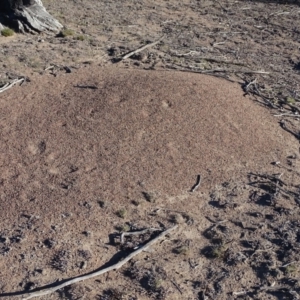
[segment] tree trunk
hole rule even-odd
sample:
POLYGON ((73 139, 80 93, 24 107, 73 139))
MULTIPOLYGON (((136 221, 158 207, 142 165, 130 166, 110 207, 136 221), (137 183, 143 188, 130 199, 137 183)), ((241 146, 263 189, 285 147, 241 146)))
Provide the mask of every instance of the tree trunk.
POLYGON ((25 31, 33 33, 39 32, 48 31, 58 32, 63 26, 54 18, 48 13, 43 5, 41 0, 0 0, 0 28, 1 26, 1 22, 6 25, 12 26, 16 29, 21 32, 25 32, 25 31))

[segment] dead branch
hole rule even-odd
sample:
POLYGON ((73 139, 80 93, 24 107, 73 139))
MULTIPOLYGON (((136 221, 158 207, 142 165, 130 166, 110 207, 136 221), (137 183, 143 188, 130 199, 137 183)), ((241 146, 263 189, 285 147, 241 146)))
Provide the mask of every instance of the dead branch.
POLYGON ((182 57, 191 55, 191 56, 195 55, 200 54, 200 53, 201 52, 192 50, 186 53, 178 53, 178 51, 172 50, 171 49, 171 54, 174 55, 176 55, 178 57, 182 57))
MULTIPOLYGON (((205 60, 205 61, 219 63, 236 65, 248 67, 246 65, 240 62, 230 61, 214 58, 207 57, 203 56, 197 56, 198 59, 205 60)), ((177 51, 171 50, 171 54, 174 55, 178 57, 193 56, 199 54, 201 53, 197 51, 190 51, 186 53, 178 53, 177 51)), ((219 42, 218 44, 220 44, 219 42)))
POLYGON ((215 47, 216 46, 225 44, 227 42, 223 41, 225 42, 219 42, 213 43, 213 45, 211 46, 215 47))
POLYGON ((124 238, 125 236, 140 235, 150 232, 154 231, 158 231, 160 229, 151 228, 149 228, 144 230, 132 232, 123 232, 120 237, 120 243, 123 244, 124 242, 124 238))
POLYGON ((25 81, 25 78, 19 78, 21 79, 16 79, 11 82, 6 84, 1 88, 0 89, 0 93, 1 93, 9 89, 15 85, 19 83, 21 83, 25 81))
POLYGON ((232 295, 238 296, 247 294, 249 292, 247 291, 241 291, 239 292, 232 292, 232 295))
POLYGON ((173 66, 170 66, 177 70, 182 71, 188 71, 196 73, 206 74, 217 73, 225 73, 240 74, 238 73, 245 74, 263 74, 267 75, 271 73, 270 72, 260 71, 242 70, 229 70, 217 68, 218 69, 204 70, 198 69, 187 66, 179 65, 175 64, 178 66, 184 69, 177 68, 173 66))
POLYGON ((250 93, 261 98, 267 103, 261 102, 257 100, 258 102, 263 104, 266 105, 266 103, 270 106, 270 107, 274 109, 278 109, 280 107, 278 107, 272 103, 272 100, 274 100, 274 98, 269 97, 263 94, 262 93, 257 85, 257 79, 254 80, 250 82, 250 83, 246 85, 245 90, 248 93, 250 93), (253 85, 253 89, 251 88, 253 85))
POLYGON ((300 118, 300 115, 297 113, 293 114, 287 113, 284 113, 280 114, 274 114, 275 117, 284 117, 282 116, 287 117, 293 117, 300 118))
POLYGON ((52 65, 48 67, 43 70, 46 71, 54 68, 55 66, 56 65, 52 65))
POLYGON ((293 110, 297 112, 299 115, 300 111, 300 108, 295 105, 294 105, 290 103, 284 103, 287 105, 293 110))
POLYGON ((295 132, 287 127, 286 122, 285 124, 285 120, 281 120, 279 123, 281 127, 282 128, 291 134, 297 139, 299 139, 300 137, 299 132, 295 132))
POLYGON ((125 264, 129 261, 135 256, 146 250, 148 248, 155 244, 156 242, 164 237, 172 231, 176 229, 179 226, 177 225, 174 226, 160 233, 158 236, 136 250, 119 262, 111 266, 101 270, 93 272, 93 273, 81 276, 78 277, 67 281, 57 286, 47 289, 27 294, 24 295, 22 299, 27 300, 36 297, 47 295, 72 284, 76 283, 95 277, 111 271, 119 269, 125 264))
POLYGON ((255 85, 255 88, 258 88, 256 87, 257 79, 256 77, 254 80, 250 82, 246 85, 245 89, 248 93, 249 89, 249 88, 251 85, 255 85))
POLYGON ((291 262, 283 265, 280 267, 284 268, 294 263, 296 263, 296 261, 293 261, 291 262))
POLYGON ((284 173, 270 175, 266 174, 261 174, 249 173, 250 176, 253 176, 262 178, 267 179, 275 183, 277 183, 277 182, 281 184, 282 185, 287 186, 287 183, 286 183, 282 180, 280 178, 283 174, 284 173))
POLYGON ((201 74, 205 74, 209 76, 217 77, 218 78, 222 78, 229 81, 230 82, 235 83, 236 81, 229 78, 225 75, 216 73, 205 73, 201 71, 198 69, 196 69, 189 67, 178 68, 178 67, 171 65, 166 65, 167 68, 171 70, 176 70, 176 71, 192 73, 201 74))
POLYGON ((183 292, 182 291, 178 285, 175 281, 171 279, 170 282, 171 280, 171 282, 180 293, 182 296, 183 292))
POLYGON ((145 45, 127 54, 123 56, 121 60, 123 60, 127 59, 136 54, 148 48, 152 47, 156 45, 160 42, 161 42, 164 37, 163 35, 159 40, 156 41, 145 45))

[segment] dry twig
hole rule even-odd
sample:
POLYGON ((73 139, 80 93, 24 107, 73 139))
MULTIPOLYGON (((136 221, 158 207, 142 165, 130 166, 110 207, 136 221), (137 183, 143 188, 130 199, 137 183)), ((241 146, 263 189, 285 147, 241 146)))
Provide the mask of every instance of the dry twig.
POLYGON ((247 84, 245 88, 247 92, 249 91, 249 87, 252 85, 255 85, 255 88, 258 88, 256 87, 257 79, 256 77, 255 79, 247 84))
POLYGON ((300 118, 300 115, 297 113, 293 114, 287 113, 284 113, 280 114, 274 114, 275 117, 283 117, 281 116, 288 117, 293 117, 300 118))
POLYGON ((11 82, 6 84, 2 87, 0 89, 0 93, 1 93, 9 89, 15 85, 19 83, 21 83, 25 81, 25 78, 19 78, 21 79, 16 79, 11 82))
POLYGON ((135 256, 146 250, 146 249, 150 247, 158 241, 174 230, 179 226, 176 225, 160 233, 158 236, 136 250, 134 251, 122 260, 119 262, 111 266, 101 270, 93 272, 93 273, 81 276, 78 277, 67 281, 61 284, 51 288, 34 292, 24 295, 22 299, 27 300, 36 297, 47 295, 72 284, 76 283, 95 277, 111 271, 119 269, 125 264, 129 261, 135 256))
POLYGON ((124 242, 124 238, 125 236, 140 235, 150 232, 155 231, 159 231, 159 229, 153 228, 149 228, 144 230, 132 232, 123 232, 120 237, 120 243, 123 244, 124 242))
POLYGON ((245 74, 266 74, 266 75, 270 74, 270 72, 260 71, 242 70, 237 70, 219 69, 221 68, 206 70, 202 70, 197 68, 189 67, 191 66, 176 65, 183 68, 184 69, 181 69, 171 66, 175 69, 181 71, 188 71, 196 73, 206 74, 217 73, 223 73, 240 74, 238 73, 245 74))
POLYGON ((171 282, 180 293, 182 296, 183 293, 179 286, 178 285, 174 280, 170 280, 171 282))
MULTIPOLYGON (((242 66, 246 66, 246 67, 248 66, 241 62, 232 61, 224 59, 213 58, 204 56, 197 56, 197 59, 206 60, 204 61, 219 63, 237 65, 242 66)), ((179 57, 192 56, 196 55, 200 55, 201 53, 197 51, 193 51, 193 50, 186 53, 178 53, 177 51, 171 50, 171 54, 176 56, 179 57)), ((222 44, 220 43, 215 43, 218 44, 222 44)))
POLYGON ((152 47, 156 45, 160 42, 161 42, 164 37, 163 35, 159 40, 156 41, 145 45, 127 54, 123 56, 121 60, 123 60, 127 59, 136 54, 148 48, 152 47))
POLYGON ((232 295, 238 296, 247 294, 249 292, 245 291, 241 291, 239 292, 232 292, 232 295))

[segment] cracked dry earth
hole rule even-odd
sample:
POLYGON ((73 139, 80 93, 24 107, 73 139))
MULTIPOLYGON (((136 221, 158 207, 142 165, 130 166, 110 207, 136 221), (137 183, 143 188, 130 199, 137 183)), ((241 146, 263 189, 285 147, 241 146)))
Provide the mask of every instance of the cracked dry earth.
POLYGON ((126 239, 125 245, 119 245, 118 232, 154 227, 162 230, 178 223, 178 229, 162 241, 133 259, 120 270, 73 285, 41 298, 46 299, 248 299, 287 299, 298 293, 299 197, 299 144, 296 138, 281 128, 270 111, 245 96, 239 85, 209 76, 176 72, 132 70, 115 67, 106 68, 86 67, 69 74, 60 73, 56 78, 50 75, 36 75, 22 85, 11 89, 1 95, 0 138, 1 209, 0 270, 1 297, 21 299, 17 292, 28 291, 93 271, 109 262, 115 262, 151 237, 147 234, 126 239), (193 192, 189 192, 200 173, 201 185, 193 192))

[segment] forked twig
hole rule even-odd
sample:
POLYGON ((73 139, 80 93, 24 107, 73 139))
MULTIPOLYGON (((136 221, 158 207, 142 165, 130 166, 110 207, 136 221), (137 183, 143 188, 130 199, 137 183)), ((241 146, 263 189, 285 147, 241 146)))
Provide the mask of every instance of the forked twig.
POLYGON ((122 260, 119 262, 111 266, 101 270, 93 272, 93 273, 81 276, 78 277, 67 281, 61 284, 51 288, 34 292, 27 294, 26 293, 22 299, 27 300, 36 297, 47 295, 72 284, 86 280, 103 274, 108 272, 111 271, 119 269, 125 264, 129 261, 135 256, 146 250, 148 248, 154 244, 160 239, 164 237, 172 231, 176 229, 179 226, 177 225, 174 226, 162 232, 156 237, 130 254, 122 260))
POLYGON ((123 56, 121 60, 124 60, 131 57, 132 56, 150 47, 152 47, 159 43, 160 42, 161 42, 164 37, 163 35, 159 40, 156 41, 145 45, 123 56))
POLYGON ((257 81, 257 78, 255 78, 255 79, 247 84, 245 88, 248 93, 249 88, 251 85, 255 85, 256 90, 257 89, 256 85, 257 81))

